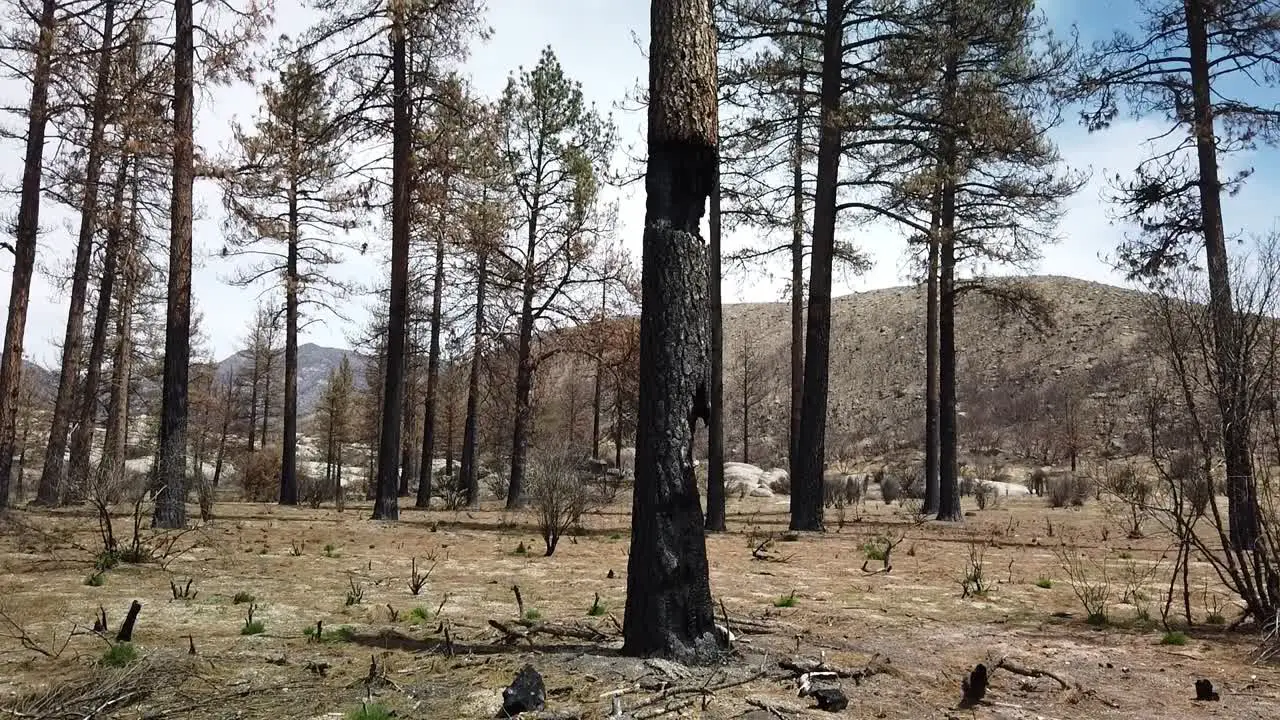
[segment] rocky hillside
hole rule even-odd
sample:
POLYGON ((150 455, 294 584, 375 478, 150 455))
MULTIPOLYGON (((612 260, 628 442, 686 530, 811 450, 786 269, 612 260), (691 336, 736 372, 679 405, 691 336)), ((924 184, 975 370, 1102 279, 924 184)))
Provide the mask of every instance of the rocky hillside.
MULTIPOLYGON (((310 414, 319 403, 323 389, 330 375, 340 364, 344 357, 349 358, 357 387, 363 388, 364 359, 353 351, 322 346, 307 342, 298 347, 298 393, 299 411, 304 416, 310 414)), ((217 368, 218 378, 223 379, 234 373, 247 372, 252 360, 245 354, 238 353, 219 362, 217 368)), ((283 373, 283 357, 277 361, 278 372, 283 373)))
MULTIPOLYGON (((991 454, 996 449, 1033 458, 1062 459, 1067 407, 1085 444, 1133 442, 1135 428, 1125 426, 1130 413, 1119 410, 1134 401, 1152 364, 1145 331, 1149 300, 1143 293, 1071 278, 1044 276, 992 281, 997 289, 1035 293, 1048 311, 1052 326, 1039 329, 991 298, 974 292, 963 296, 957 313, 959 396, 963 450, 991 454), (1118 418, 1117 426, 1103 429, 1109 419, 1118 418)), ((924 382, 924 287, 898 287, 849 295, 834 300, 831 338, 829 418, 827 436, 828 456, 855 458, 920 446, 923 430, 924 382)), ((746 438, 750 462, 769 465, 785 455, 789 406, 789 305, 774 303, 732 305, 725 308, 725 404, 727 445, 731 460, 743 460, 742 409, 747 405, 750 428, 746 438)), ((546 369, 542 377, 547 398, 565 394, 567 384, 591 379, 589 367, 546 369)), ((590 395, 577 391, 580 403, 590 395)))

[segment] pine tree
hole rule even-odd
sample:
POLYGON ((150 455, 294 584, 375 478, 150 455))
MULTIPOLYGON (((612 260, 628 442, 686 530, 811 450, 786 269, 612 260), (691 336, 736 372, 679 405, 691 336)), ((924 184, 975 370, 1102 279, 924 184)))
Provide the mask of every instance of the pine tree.
POLYGON ((339 303, 350 295, 350 286, 336 277, 336 266, 343 261, 343 249, 353 249, 344 234, 357 224, 353 211, 358 191, 347 182, 346 151, 340 126, 333 121, 331 89, 307 58, 296 54, 286 46, 276 53, 286 65, 275 82, 263 87, 264 108, 253 129, 233 128, 236 147, 224 185, 228 238, 223 257, 251 257, 253 264, 238 267, 232 283, 252 286, 266 278, 284 285, 284 370, 280 504, 297 505, 298 335, 305 319, 303 307, 343 317, 339 303))
POLYGON ((493 280, 516 291, 519 303, 516 351, 515 409, 507 506, 512 509, 522 503, 523 481, 533 414, 532 396, 534 376, 539 360, 534 341, 543 328, 574 315, 586 299, 581 292, 607 275, 609 269, 600 265, 597 247, 599 235, 611 219, 598 197, 599 187, 609 170, 608 163, 616 139, 613 124, 585 103, 580 85, 566 77, 554 53, 547 47, 535 67, 510 78, 497 108, 501 119, 500 152, 519 201, 516 219, 521 241, 499 246, 492 261, 493 280))
POLYGON ((1274 93, 1280 76, 1280 2, 1273 0, 1144 0, 1136 4, 1141 15, 1135 28, 1118 30, 1111 39, 1096 43, 1082 62, 1075 97, 1087 103, 1081 118, 1091 132, 1107 128, 1122 112, 1137 118, 1163 120, 1166 127, 1156 138, 1182 137, 1180 141, 1143 160, 1128 177, 1116 176, 1116 201, 1122 217, 1136 224, 1140 232, 1119 247, 1119 262, 1131 277, 1157 283, 1170 271, 1191 264, 1202 248, 1208 278, 1216 375, 1222 388, 1219 410, 1228 499, 1229 537, 1227 543, 1243 565, 1258 542, 1258 498, 1251 451, 1251 421, 1245 368, 1239 357, 1243 341, 1235 321, 1222 194, 1237 192, 1251 171, 1223 178, 1223 158, 1277 141, 1276 109, 1264 101, 1267 91, 1274 93))

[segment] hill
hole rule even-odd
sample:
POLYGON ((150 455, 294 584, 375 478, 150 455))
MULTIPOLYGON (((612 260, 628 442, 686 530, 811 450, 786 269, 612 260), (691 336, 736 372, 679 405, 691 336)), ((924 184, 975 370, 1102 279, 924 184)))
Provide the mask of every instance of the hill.
MULTIPOLYGON (((298 347, 298 403, 300 415, 309 415, 318 404, 325 384, 330 374, 339 367, 344 357, 350 360, 357 387, 364 388, 364 359, 354 351, 322 346, 312 343, 305 343, 298 347)), ((238 353, 218 362, 216 370, 217 376, 221 381, 235 373, 247 370, 252 361, 246 353, 238 353)), ((283 357, 276 361, 281 373, 283 368, 283 357)))
MULTIPOLYGON (((1040 330, 993 298, 974 292, 963 295, 957 310, 958 389, 962 450, 972 454, 1012 453, 1043 462, 1064 460, 1067 423, 1090 445, 1135 443, 1141 438, 1125 409, 1135 403, 1153 364, 1146 331, 1149 297, 1141 292, 1066 277, 992 278, 991 286, 1004 291, 1030 292, 1043 301, 1053 325, 1040 330)), ((922 286, 889 288, 847 295, 833 300, 827 445, 829 458, 873 456, 922 445, 925 378, 925 291, 922 286)), ((725 307, 724 388, 727 449, 731 460, 747 459, 760 464, 782 463, 788 433, 790 309, 786 303, 733 304, 725 307), (750 422, 745 444, 742 431, 744 405, 750 422)), ((569 389, 573 383, 590 383, 593 375, 584 361, 568 359, 544 370, 545 397, 591 398, 586 388, 569 389)), ((564 411, 549 410, 552 425, 563 421, 564 411)), ((585 436, 591 434, 587 410, 585 436)))

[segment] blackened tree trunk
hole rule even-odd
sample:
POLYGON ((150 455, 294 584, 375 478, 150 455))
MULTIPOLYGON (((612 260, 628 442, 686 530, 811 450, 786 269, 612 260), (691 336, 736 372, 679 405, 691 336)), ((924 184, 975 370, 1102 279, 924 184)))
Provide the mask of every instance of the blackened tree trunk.
POLYGON ((222 412, 222 420, 216 454, 214 471, 212 482, 214 488, 218 488, 224 464, 226 448, 232 416, 234 412, 235 400, 234 388, 235 382, 235 375, 229 375, 225 382, 226 387, 222 412))
POLYGON ((43 0, 38 25, 40 35, 32 72, 32 92, 28 112, 28 126, 14 246, 14 259, 3 352, 0 358, 0 508, 8 507, 12 462, 15 448, 17 412, 19 402, 25 330, 39 229, 39 217, 45 135, 48 119, 48 92, 50 81, 57 3, 53 0, 43 0))
POLYGON ((260 373, 255 360, 255 367, 253 371, 249 408, 248 429, 249 427, 248 437, 247 441, 248 445, 247 449, 249 453, 253 453, 255 449, 255 443, 257 431, 257 427, 256 423, 260 380, 260 373))
POLYGON ((407 324, 409 229, 409 158, 411 147, 409 104, 406 71, 406 41, 403 15, 398 10, 393 19, 391 31, 392 65, 393 146, 392 151, 392 248, 388 318, 387 349, 378 450, 373 519, 398 521, 398 455, 401 443, 399 416, 404 406, 405 353, 407 324))
POLYGON ((506 509, 520 508, 523 502, 523 482, 527 460, 528 438, 532 416, 532 397, 534 366, 532 343, 534 316, 533 304, 535 275, 534 262, 536 247, 536 221, 529 222, 529 234, 523 285, 521 315, 517 349, 517 369, 515 383, 515 413, 513 421, 513 436, 510 463, 510 471, 506 509))
POLYGON ((593 393, 593 408, 592 439, 591 443, 593 459, 599 459, 600 453, 601 428, 604 375, 604 354, 607 350, 606 343, 607 282, 601 281, 600 323, 595 350, 595 371, 593 393))
POLYGON ((750 428, 751 392, 750 381, 752 374, 750 366, 751 359, 748 344, 744 342, 741 356, 743 373, 740 398, 741 406, 741 415, 742 463, 750 464, 750 428))
POLYGON ((262 410, 261 415, 261 428, 260 443, 263 448, 267 447, 268 437, 268 427, 271 408, 271 385, 274 361, 274 348, 269 345, 265 361, 265 367, 263 377, 262 410))
POLYGON ((698 229, 707 199, 714 189, 717 157, 716 39, 706 0, 653 0, 651 9, 650 84, 648 127, 647 209, 643 244, 637 451, 623 652, 635 656, 663 656, 686 662, 712 659, 722 646, 715 633, 701 506, 692 460, 696 419, 709 419, 709 259, 698 229))
POLYGON ((432 491, 432 479, 436 438, 435 433, 441 345, 440 336, 442 313, 442 299, 445 270, 445 242, 443 225, 436 231, 435 260, 430 336, 428 352, 426 397, 424 405, 423 438, 416 503, 417 508, 428 508, 432 491))
POLYGON ((475 322, 468 380, 468 390, 461 463, 461 481, 465 487, 468 506, 474 508, 479 506, 478 470, 476 465, 478 436, 478 410, 485 310, 485 298, 487 282, 487 265, 488 253, 483 251, 479 253, 476 281, 475 322))
POLYGON ((818 531, 823 530, 823 503, 822 484, 824 468, 826 416, 827 412, 829 343, 835 223, 841 136, 839 120, 842 86, 844 1, 827 0, 824 36, 824 52, 820 96, 822 121, 819 140, 806 340, 804 388, 800 431, 796 462, 793 468, 790 529, 818 531))
POLYGON ((935 191, 928 244, 928 255, 926 285, 926 406, 925 429, 925 495, 922 513, 936 516, 939 506, 939 443, 938 344, 938 272, 940 248, 939 243, 939 213, 937 205, 940 194, 935 191))
POLYGON ((84 317, 99 209, 98 198, 104 159, 104 140, 110 91, 111 49, 114 37, 115 2, 107 1, 104 8, 103 35, 100 48, 91 118, 90 136, 86 163, 78 234, 67 321, 62 349, 60 376, 36 502, 43 505, 59 505, 67 482, 83 483, 85 478, 64 478, 64 460, 72 416, 75 412, 84 338, 84 317))
MULTIPOLYGON (((298 505, 297 458, 297 415, 298 411, 297 390, 299 311, 299 287, 301 280, 299 276, 299 219, 297 182, 295 173, 290 179, 288 195, 288 243, 286 253, 285 301, 286 329, 284 367, 284 387, 279 505, 298 505)), ((302 149, 294 147, 292 155, 297 158, 302 149)))
POLYGON ((186 525, 185 483, 188 411, 188 387, 191 323, 192 240, 192 198, 194 175, 193 140, 193 98, 194 30, 192 0, 175 0, 173 167, 170 231, 170 248, 166 330, 156 488, 153 525, 172 530, 186 525))
POLYGON ((131 171, 130 219, 128 225, 127 244, 122 253, 120 294, 116 315, 116 342, 113 350, 111 388, 108 401, 103 454, 99 464, 99 481, 108 486, 120 481, 123 475, 128 429, 129 401, 133 352, 133 313, 139 281, 138 253, 138 200, 141 177, 140 162, 134 162, 131 171))
POLYGON ((106 349, 109 322, 123 236, 123 208, 129 163, 127 155, 121 161, 116 175, 112 202, 111 223, 107 233, 89 354, 86 361, 86 372, 76 414, 77 424, 71 435, 67 493, 63 500, 69 503, 83 500, 90 471, 90 458, 93 438, 98 416, 99 387, 106 349))
POLYGON ((1216 366, 1219 388, 1216 394, 1222 427, 1221 431, 1226 477, 1230 542, 1235 550, 1252 551, 1257 543, 1259 530, 1257 491, 1250 449, 1250 421, 1248 380, 1239 329, 1235 318, 1223 221, 1214 116, 1207 26, 1212 3, 1202 0, 1187 0, 1184 4, 1189 55, 1202 229, 1204 237, 1216 366))
POLYGON ((710 327, 710 417, 708 423, 708 485, 705 530, 721 532, 726 531, 726 498, 724 472, 725 452, 724 440, 723 325, 721 286, 721 229, 720 194, 717 157, 717 167, 709 199, 709 240, 708 244, 710 327))
POLYGON ((413 464, 414 460, 414 434, 416 418, 416 410, 414 406, 416 391, 417 370, 412 353, 414 349, 411 341, 407 339, 406 346, 405 373, 404 404, 401 420, 402 425, 401 434, 400 464, 397 491, 398 496, 405 497, 409 496, 410 478, 416 476, 416 469, 413 464))
MULTIPOLYGON (((955 227, 956 219, 956 143, 953 129, 946 127, 940 145, 943 175, 940 188, 939 221, 940 260, 938 286, 939 314, 938 336, 939 344, 939 498, 937 520, 962 522, 958 477, 958 433, 956 403, 956 377, 957 363, 955 339, 955 320, 956 294, 955 281, 956 247, 955 227)), ((956 98, 958 75, 958 58, 952 55, 947 58, 944 70, 942 106, 945 114, 956 98)))
POLYGON ((805 225, 804 202, 803 146, 804 140, 804 80, 802 75, 796 101, 796 124, 792 141, 792 193, 793 205, 791 255, 791 334, 790 342, 791 390, 788 468, 791 475, 795 475, 804 391, 804 345, 805 341, 804 284, 804 229, 805 225))

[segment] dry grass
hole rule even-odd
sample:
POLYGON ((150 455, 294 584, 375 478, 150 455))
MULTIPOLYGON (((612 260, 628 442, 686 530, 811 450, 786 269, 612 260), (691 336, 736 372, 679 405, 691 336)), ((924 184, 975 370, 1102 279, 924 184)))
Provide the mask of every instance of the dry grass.
MULTIPOLYGON (((525 610, 558 627, 590 627, 614 639, 625 603, 628 521, 621 506, 584 517, 584 535, 565 539, 552 559, 513 551, 542 546, 530 517, 494 511, 405 513, 397 526, 369 522, 368 508, 348 506, 346 513, 230 503, 217 506, 217 521, 183 538, 191 547, 160 565, 122 566, 109 570, 101 587, 84 584, 95 536, 89 516, 66 513, 13 512, 0 535, 0 607, 16 626, 0 627, 0 703, 19 717, 47 717, 54 704, 97 717, 247 717, 308 718, 348 713, 369 697, 406 717, 492 717, 502 689, 525 661, 545 675, 552 709, 580 708, 582 717, 605 717, 610 703, 601 694, 627 687, 623 707, 634 708, 659 692, 640 677, 656 670, 617 654, 618 639, 596 642, 540 634, 508 645, 488 620, 514 621, 518 614, 512 586, 519 585, 525 610), (142 660, 124 671, 99 668, 104 639, 85 631, 103 606, 113 633, 134 598, 144 604, 134 639, 142 660), (232 602, 237 593, 249 593, 265 633, 241 636, 248 604, 232 602), (408 589, 414 557, 419 568, 437 566, 419 596, 408 589), (172 599, 171 582, 194 578, 195 599, 172 599), (41 648, 67 647, 53 658, 22 645, 17 627, 41 648), (306 631, 322 622, 323 641, 310 642, 306 631), (606 615, 587 616, 597 592, 606 615), (347 604, 354 587, 361 589, 359 602, 347 604)), ((1119 603, 1121 566, 1154 563, 1169 544, 1155 533, 1136 541, 1104 533, 1101 509, 1048 509, 1040 499, 1011 499, 968 518, 964 526, 916 525, 900 507, 871 502, 839 532, 774 544, 779 563, 752 559, 752 550, 769 532, 780 537, 788 524, 784 499, 730 501, 730 533, 709 537, 713 590, 737 626, 739 658, 723 668, 699 670, 691 681, 721 690, 664 698, 646 711, 688 701, 685 717, 730 718, 764 704, 789 717, 813 716, 775 662, 801 654, 847 668, 863 668, 879 653, 893 669, 860 682, 844 681, 852 702, 844 717, 889 718, 940 717, 960 699, 960 675, 989 655, 1016 657, 1025 665, 1070 675, 1085 692, 1064 694, 1056 682, 997 673, 978 717, 1183 718, 1206 712, 1191 701, 1195 678, 1210 677, 1225 695, 1215 718, 1280 717, 1280 672, 1251 664, 1252 639, 1190 628, 1186 646, 1161 645, 1162 629, 1136 620, 1137 608, 1119 603), (1068 535, 1094 564, 1106 560, 1116 576, 1110 627, 1089 627, 1053 550, 1068 535), (877 536, 906 533, 889 573, 864 574, 865 546, 877 536), (987 590, 963 599, 960 584, 975 545, 981 545, 987 590), (774 607, 778 598, 795 593, 794 607, 774 607)), ((1159 572, 1146 588, 1153 618, 1166 576, 1159 572)), ((1212 581, 1205 566, 1195 565, 1193 588, 1212 581)))

